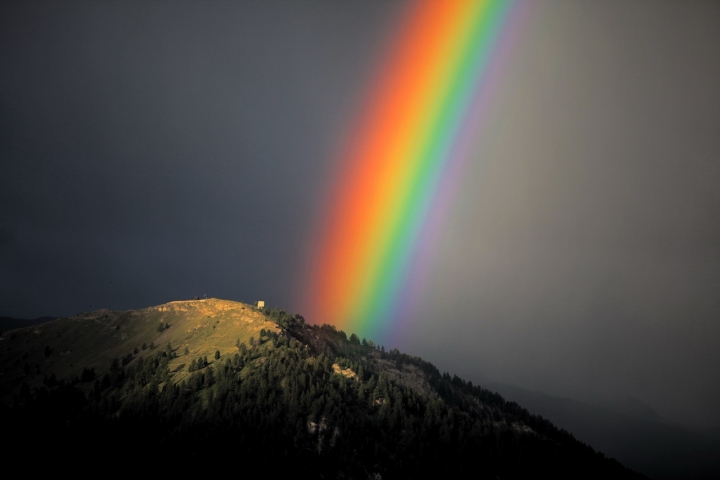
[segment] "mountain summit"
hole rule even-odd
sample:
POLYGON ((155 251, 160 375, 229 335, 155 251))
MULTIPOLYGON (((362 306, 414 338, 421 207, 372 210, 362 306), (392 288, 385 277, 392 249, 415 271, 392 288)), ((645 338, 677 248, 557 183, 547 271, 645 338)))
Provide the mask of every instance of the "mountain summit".
POLYGON ((67 459, 92 458, 135 470, 146 462, 161 462, 166 471, 195 468, 209 471, 260 464, 275 474, 306 474, 324 478, 469 478, 635 478, 639 476, 574 439, 570 434, 490 391, 443 372, 424 360, 385 348, 328 326, 307 325, 301 316, 224 300, 179 301, 135 311, 116 312, 100 310, 5 333, 0 339, 2 417, 7 419, 6 438, 14 438, 8 457, 17 459, 41 454, 54 471, 74 469, 67 459))

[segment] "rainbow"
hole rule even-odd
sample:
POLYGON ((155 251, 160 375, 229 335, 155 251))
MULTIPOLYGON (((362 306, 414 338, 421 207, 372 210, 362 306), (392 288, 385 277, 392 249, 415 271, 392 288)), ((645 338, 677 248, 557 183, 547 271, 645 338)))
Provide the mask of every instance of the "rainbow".
POLYGON ((489 65, 515 2, 500 0, 423 0, 410 3, 399 31, 363 104, 364 108, 337 163, 339 167, 321 223, 320 234, 309 257, 312 261, 302 302, 305 314, 312 323, 329 323, 349 332, 355 332, 378 340, 385 339, 407 294, 410 274, 422 274, 415 265, 443 184, 452 171, 457 179, 458 165, 467 154, 467 136, 473 134, 471 126, 476 124, 478 99, 482 99, 489 65))

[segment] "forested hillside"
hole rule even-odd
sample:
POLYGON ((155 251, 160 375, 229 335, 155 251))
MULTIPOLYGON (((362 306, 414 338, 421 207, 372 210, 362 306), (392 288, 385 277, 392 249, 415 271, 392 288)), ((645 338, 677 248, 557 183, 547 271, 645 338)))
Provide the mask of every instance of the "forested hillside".
MULTIPOLYGON (((190 323, 182 335, 186 342, 154 342, 144 349, 130 349, 102 366, 83 367, 78 375, 64 377, 48 372, 35 384, 3 375, 5 436, 13 439, 8 458, 19 459, 40 454, 55 471, 70 469, 78 460, 91 458, 134 471, 146 462, 161 462, 165 471, 201 467, 204 471, 261 463, 269 472, 332 478, 424 478, 456 476, 470 478, 638 478, 635 474, 514 403, 505 402, 501 396, 450 375, 419 358, 391 351, 328 326, 307 326, 302 317, 273 309, 244 324, 242 332, 255 334, 236 339, 223 338, 223 345, 234 345, 207 355, 208 339, 223 333, 217 320, 212 336, 192 334, 190 323)), ((15 342, 5 335, 2 350, 4 365, 10 361, 8 342, 15 342)), ((154 331, 157 336, 174 327, 162 321, 154 331)), ((235 322, 224 322, 230 334, 235 322)))

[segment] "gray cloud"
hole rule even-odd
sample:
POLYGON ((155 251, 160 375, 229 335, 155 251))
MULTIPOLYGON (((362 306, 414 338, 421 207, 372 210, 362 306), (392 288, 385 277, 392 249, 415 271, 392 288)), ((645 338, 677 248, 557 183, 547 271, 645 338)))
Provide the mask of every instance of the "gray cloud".
POLYGON ((408 347, 444 360, 447 368, 483 381, 500 381, 581 398, 628 394, 641 398, 669 418, 699 425, 720 425, 716 404, 720 398, 720 335, 718 289, 720 285, 720 135, 720 54, 720 7, 708 2, 555 2, 535 6, 492 112, 501 123, 492 124, 484 137, 487 147, 478 154, 445 232, 427 298, 406 341, 408 347))

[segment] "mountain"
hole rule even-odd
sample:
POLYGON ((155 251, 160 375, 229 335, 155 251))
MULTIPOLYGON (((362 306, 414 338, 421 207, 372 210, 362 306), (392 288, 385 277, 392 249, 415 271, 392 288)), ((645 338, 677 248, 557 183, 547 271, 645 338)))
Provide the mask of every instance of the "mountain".
POLYGON ((286 475, 328 478, 578 478, 643 478, 540 417, 490 391, 443 372, 422 359, 386 349, 329 326, 307 325, 301 316, 224 300, 178 301, 137 311, 116 312, 101 310, 12 331, 0 337, 0 410, 6 442, 5 459, 56 473, 69 472, 88 465, 104 465, 123 473, 136 474, 148 465, 162 473, 266 471, 273 476, 286 475))
POLYGON ((592 402, 591 403, 629 417, 639 420, 664 423, 665 421, 660 415, 647 404, 636 398, 629 396, 617 396, 609 399, 592 402))
POLYGON ((571 432, 580 440, 616 459, 626 465, 654 479, 720 479, 720 436, 717 431, 697 431, 667 423, 647 405, 636 399, 628 398, 613 399, 597 404, 592 404, 566 398, 557 397, 501 383, 489 383, 484 386, 546 418, 559 427, 571 432))
POLYGON ((57 319, 58 317, 47 316, 43 316, 35 319, 20 319, 9 317, 0 317, 0 332, 5 332, 9 330, 31 326, 44 323, 53 320, 57 319))

